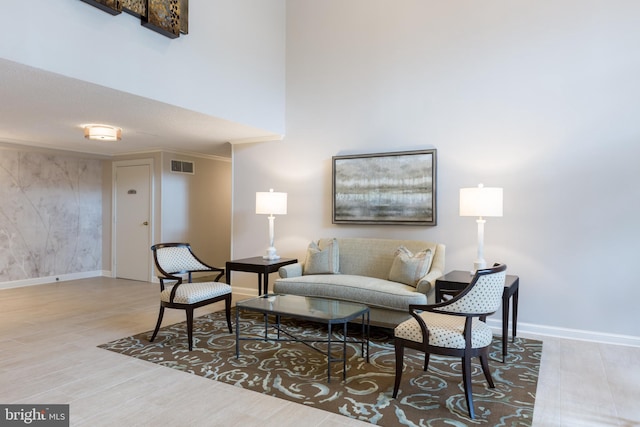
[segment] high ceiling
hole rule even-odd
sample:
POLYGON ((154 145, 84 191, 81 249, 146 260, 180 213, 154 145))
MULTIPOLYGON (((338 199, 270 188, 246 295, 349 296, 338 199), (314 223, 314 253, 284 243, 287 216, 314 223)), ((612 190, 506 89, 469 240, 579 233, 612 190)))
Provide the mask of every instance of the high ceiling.
POLYGON ((64 150, 106 156, 110 156, 157 150, 177 151, 187 153, 231 157, 231 143, 280 139, 278 135, 268 134, 265 130, 239 124, 134 95, 0 59, 0 144, 6 143, 64 150), (84 139, 82 125, 92 123, 107 124, 122 128, 122 141, 106 143, 84 139))

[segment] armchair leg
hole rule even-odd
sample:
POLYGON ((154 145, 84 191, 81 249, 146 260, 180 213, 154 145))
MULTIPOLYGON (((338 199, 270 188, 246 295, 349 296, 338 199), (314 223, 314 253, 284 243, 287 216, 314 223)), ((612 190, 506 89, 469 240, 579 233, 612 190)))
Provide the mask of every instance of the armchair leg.
POLYGON ((187 308, 186 311, 187 323, 188 345, 189 351, 192 351, 193 343, 193 323, 194 309, 192 308, 187 308))
POLYGON ((428 367, 430 359, 430 353, 429 353, 425 351, 425 356, 424 371, 426 372, 428 369, 428 367))
POLYGON ((396 398, 398 393, 402 375, 403 369, 404 344, 400 339, 395 339, 395 359, 396 367, 394 387, 392 397, 396 398))
POLYGON ((482 354, 479 356, 483 372, 488 383, 490 388, 495 388, 494 382, 493 382, 490 369, 488 363, 488 354, 482 354))
POLYGON ((225 306, 226 318, 229 331, 230 334, 234 332, 232 330, 231 317, 231 307, 232 297, 230 293, 225 299, 225 306))
POLYGON ((164 310, 164 306, 161 305, 160 307, 158 319, 153 333, 149 341, 153 342, 158 332, 162 322, 163 318, 164 310))
POLYGON ((463 356, 462 365, 463 381, 466 400, 468 407, 470 419, 475 419, 474 412, 472 393, 471 368, 471 357, 467 356, 463 356))

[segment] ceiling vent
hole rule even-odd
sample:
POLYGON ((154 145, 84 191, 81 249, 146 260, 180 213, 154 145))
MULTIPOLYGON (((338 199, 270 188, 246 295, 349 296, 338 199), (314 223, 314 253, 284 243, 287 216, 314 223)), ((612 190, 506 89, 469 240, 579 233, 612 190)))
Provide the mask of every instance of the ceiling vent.
POLYGON ((194 174, 194 162, 175 160, 171 160, 171 171, 174 172, 179 173, 194 174))

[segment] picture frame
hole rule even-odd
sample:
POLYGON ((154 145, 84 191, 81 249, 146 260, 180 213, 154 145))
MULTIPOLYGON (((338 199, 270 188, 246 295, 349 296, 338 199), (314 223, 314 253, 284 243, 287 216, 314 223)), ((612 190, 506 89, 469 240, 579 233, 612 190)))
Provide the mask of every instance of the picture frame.
POLYGON ((437 149, 425 149, 410 151, 353 155, 333 156, 332 161, 333 183, 332 188, 333 198, 333 214, 332 223, 337 224, 386 224, 435 226, 437 222, 436 191, 437 149))

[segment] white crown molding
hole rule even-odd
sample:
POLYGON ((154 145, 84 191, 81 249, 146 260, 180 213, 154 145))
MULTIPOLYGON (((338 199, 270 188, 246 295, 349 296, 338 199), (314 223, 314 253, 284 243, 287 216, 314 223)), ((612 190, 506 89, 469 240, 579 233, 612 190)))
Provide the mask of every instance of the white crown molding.
POLYGON ((246 138, 227 141, 232 145, 235 145, 253 143, 270 142, 281 141, 284 139, 284 135, 273 134, 275 135, 269 135, 258 137, 246 138))
POLYGON ((231 162, 231 158, 216 155, 199 153, 183 150, 178 150, 155 148, 144 150, 113 154, 106 154, 84 150, 80 151, 67 150, 54 148, 45 144, 41 144, 22 141, 11 141, 6 139, 0 140, 0 150, 25 151, 47 153, 55 153, 61 155, 67 155, 75 157, 88 158, 93 158, 105 160, 116 160, 122 157, 149 155, 160 153, 167 153, 220 161, 231 162))
POLYGON ((54 153, 60 155, 67 155, 73 157, 87 158, 104 159, 110 159, 113 155, 87 151, 77 151, 54 148, 48 145, 14 140, 8 140, 6 138, 0 141, 0 149, 27 152, 35 152, 49 154, 54 153))
POLYGON ((187 156, 196 158, 200 158, 227 162, 231 162, 231 158, 227 157, 220 156, 186 151, 166 149, 151 149, 153 150, 148 150, 114 155, 109 157, 114 160, 117 160, 117 158, 125 158, 129 156, 134 156, 147 155, 161 153, 166 153, 174 155, 183 156, 187 156))

